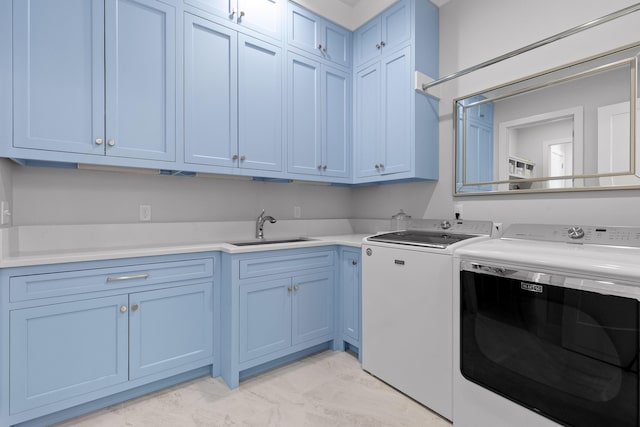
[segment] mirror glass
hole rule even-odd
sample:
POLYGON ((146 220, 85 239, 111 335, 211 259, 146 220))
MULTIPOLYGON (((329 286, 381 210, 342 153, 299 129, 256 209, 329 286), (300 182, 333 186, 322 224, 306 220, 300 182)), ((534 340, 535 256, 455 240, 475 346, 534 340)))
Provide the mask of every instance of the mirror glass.
POLYGON ((637 92, 639 45, 633 45, 491 89, 454 100, 455 134, 455 181, 454 195, 548 191, 563 191, 634 187, 640 186, 640 150, 636 149, 638 130, 636 118, 640 104, 637 92))

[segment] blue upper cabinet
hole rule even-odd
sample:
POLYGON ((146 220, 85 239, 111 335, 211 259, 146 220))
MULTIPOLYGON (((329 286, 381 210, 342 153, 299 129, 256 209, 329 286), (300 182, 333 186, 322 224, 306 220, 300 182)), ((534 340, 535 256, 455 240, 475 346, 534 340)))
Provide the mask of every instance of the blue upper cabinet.
POLYGON ((401 0, 386 10, 377 17, 365 24, 355 32, 355 63, 357 67, 383 55, 387 54, 409 43, 411 39, 411 0, 401 0))
MULTIPOLYGON (((44 160, 87 161, 85 157, 72 157, 60 153, 116 157, 160 161, 175 161, 175 95, 176 91, 175 8, 155 0, 103 0, 55 2, 14 1, 13 20, 14 149, 3 154, 12 157, 39 158, 44 160), (19 149, 43 150, 36 153, 19 149)), ((88 161, 108 163, 95 158, 88 161)))
POLYGON ((288 62, 288 172, 300 174, 333 177, 348 177, 350 170, 349 166, 350 134, 350 75, 343 71, 329 67, 318 62, 290 52, 288 62))
POLYGON ((226 167, 237 167, 237 143, 238 127, 237 114, 237 32, 228 28, 185 13, 185 58, 184 71, 185 162, 190 163, 226 167))
POLYGON ((357 146, 356 156, 357 160, 357 178, 378 177, 411 171, 412 152, 411 147, 411 103, 412 99, 410 63, 410 49, 406 48, 360 71, 357 75, 356 82, 357 99, 356 140, 360 142, 357 146))
POLYGON ((105 141, 104 108, 104 0, 80 0, 61 2, 39 2, 25 0, 13 2, 13 54, 14 102, 13 107, 14 147, 99 155, 104 155, 104 145, 97 145, 95 141, 105 141))
POLYGON ((282 15, 284 0, 185 0, 185 2, 223 19, 223 22, 227 22, 239 25, 242 28, 246 28, 268 36, 281 41, 282 29, 282 15))
POLYGON ((356 55, 354 127, 355 145, 355 183, 424 179, 434 180, 438 178, 438 101, 414 90, 414 75, 416 70, 434 77, 438 75, 438 8, 427 0, 402 0, 356 30, 354 41, 356 55))
POLYGON ((238 65, 238 74, 239 88, 238 92, 239 158, 241 168, 272 171, 282 171, 283 137, 283 121, 285 108, 283 92, 283 63, 281 48, 241 34, 239 38, 238 65))
POLYGON ((176 67, 175 48, 175 8, 155 0, 116 0, 106 2, 106 124, 107 154, 112 156, 169 161, 175 160, 175 120, 176 67))
POLYGON ((293 3, 289 3, 289 8, 287 16, 287 39, 289 48, 294 47, 339 65, 346 67, 350 67, 351 63, 351 32, 293 3))
POLYGON ((282 172, 283 96, 283 78, 281 49, 274 45, 263 42, 207 20, 186 13, 185 18, 185 100, 185 137, 184 150, 186 163, 192 165, 204 165, 228 168, 229 172, 240 169, 282 172))

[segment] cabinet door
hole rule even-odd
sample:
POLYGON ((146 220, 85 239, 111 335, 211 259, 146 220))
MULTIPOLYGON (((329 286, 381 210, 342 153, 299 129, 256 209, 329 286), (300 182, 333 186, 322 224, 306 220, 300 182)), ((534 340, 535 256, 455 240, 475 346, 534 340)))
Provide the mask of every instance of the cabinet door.
POLYGON ((333 271, 325 272, 293 277, 292 320, 292 344, 297 344, 320 338, 329 338, 334 334, 333 324, 334 288, 333 271))
POLYGON ((290 2, 287 16, 288 24, 288 44, 318 56, 322 56, 322 52, 320 45, 323 43, 320 37, 322 18, 290 2))
POLYGON ((356 251, 344 251, 342 258, 342 276, 341 285, 342 329, 343 337, 348 338, 355 344, 359 344, 360 338, 360 302, 361 298, 360 293, 361 274, 360 265, 360 253, 356 251))
POLYGON ((323 46, 322 53, 325 58, 345 67, 350 67, 351 63, 351 33, 346 29, 325 20, 322 28, 323 34, 323 46))
POLYGON ((401 0, 381 14, 381 35, 382 53, 386 54, 390 53, 408 43, 411 37, 411 7, 410 0, 401 0))
POLYGON ((282 40, 282 15, 285 5, 284 0, 238 0, 238 9, 237 20, 238 24, 279 40, 282 40))
POLYGON ((291 346, 291 279, 280 279, 251 284, 240 285, 239 290, 239 361, 242 362, 272 353, 276 351, 285 349, 291 346))
POLYGON ((237 161, 233 157, 238 155, 237 90, 237 32, 186 13, 185 18, 185 101, 185 162, 218 166, 237 167, 237 161))
POLYGON ((361 27, 354 33, 355 41, 355 65, 358 66, 378 57, 380 53, 382 37, 381 30, 381 24, 380 17, 376 17, 361 27))
POLYGON ((130 340, 130 378, 135 379, 167 370, 200 360, 211 358, 213 353, 213 312, 212 283, 203 283, 196 285, 179 287, 131 294, 129 298, 130 340))
POLYGON ((107 155, 143 159, 171 161, 175 160, 175 89, 176 85, 175 30, 175 7, 153 0, 107 0, 106 15, 106 65, 107 155))
POLYGON ((292 173, 298 173, 314 175, 320 175, 322 168, 322 155, 321 144, 322 140, 321 125, 321 65, 317 62, 289 52, 288 97, 289 101, 288 110, 288 171, 292 173))
POLYGON ((323 151, 323 174, 336 177, 350 177, 351 127, 351 92, 350 85, 351 77, 348 73, 335 69, 324 67, 322 86, 322 93, 323 103, 322 107, 323 151))
POLYGON ((102 298, 16 310, 10 312, 10 412, 13 414, 78 396, 113 385, 126 382, 128 378, 128 335, 127 296, 115 296, 102 298))
POLYGON ((383 136, 381 132, 381 74, 380 63, 377 62, 357 73, 356 78, 356 104, 355 119, 356 157, 357 177, 364 177, 379 175, 379 165, 382 154, 380 146, 383 136))
POLYGON ((406 48, 396 54, 385 58, 382 64, 382 86, 384 91, 382 105, 383 110, 382 117, 384 145, 384 156, 379 170, 381 174, 390 174, 411 171, 412 144, 412 115, 413 89, 411 85, 411 71, 410 48, 406 48))
POLYGON ((239 139, 240 168, 276 171, 282 171, 282 134, 283 126, 282 122, 284 106, 283 99, 283 77, 281 48, 244 35, 240 34, 239 39, 238 65, 239 139))
POLYGON ((72 0, 61 2, 24 0, 13 2, 13 68, 14 90, 13 97, 14 119, 14 147, 100 155, 104 155, 104 146, 95 143, 104 139, 104 0, 72 0))
MULTIPOLYGON (((493 148, 494 144, 493 137, 493 128, 475 120, 467 120, 465 158, 466 171, 466 182, 473 183, 493 180, 493 148)), ((491 189, 491 185, 475 187, 478 189, 491 189)))

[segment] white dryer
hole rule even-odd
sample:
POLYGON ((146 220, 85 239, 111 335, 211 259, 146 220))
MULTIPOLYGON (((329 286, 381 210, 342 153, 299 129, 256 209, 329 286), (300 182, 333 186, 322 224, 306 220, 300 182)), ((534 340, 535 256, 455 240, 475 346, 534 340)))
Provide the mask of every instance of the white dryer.
POLYGON ((437 220, 418 220, 420 229, 408 230, 380 234, 365 239, 362 249, 362 365, 364 369, 448 419, 452 418, 452 306, 453 254, 456 249, 470 242, 488 239, 491 232, 492 223, 487 221, 437 220))
POLYGON ((640 228, 548 225, 515 225, 508 228, 502 238, 477 243, 463 247, 454 254, 454 268, 458 270, 454 282, 454 402, 453 421, 455 427, 502 427, 597 426, 636 427, 640 425, 639 367, 640 289, 640 228))

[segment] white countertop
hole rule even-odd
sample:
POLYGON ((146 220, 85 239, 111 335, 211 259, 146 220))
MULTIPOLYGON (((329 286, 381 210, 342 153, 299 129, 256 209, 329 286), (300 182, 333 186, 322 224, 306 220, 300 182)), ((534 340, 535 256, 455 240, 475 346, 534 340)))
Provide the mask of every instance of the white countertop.
MULTIPOLYGON (((333 245, 340 245, 356 247, 361 247, 362 240, 369 234, 346 234, 344 235, 318 236, 310 236, 308 240, 300 242, 280 243, 246 246, 235 246, 226 242, 159 244, 143 244, 139 246, 100 248, 64 249, 59 250, 51 249, 40 251, 16 251, 5 254, 0 258, 0 268, 42 265, 50 264, 127 258, 164 255, 219 251, 235 254, 272 250, 295 249, 333 245)), ((236 239, 230 241, 243 241, 252 239, 236 239)))

